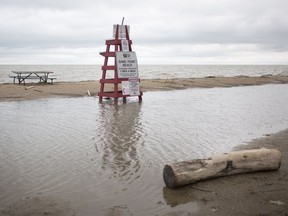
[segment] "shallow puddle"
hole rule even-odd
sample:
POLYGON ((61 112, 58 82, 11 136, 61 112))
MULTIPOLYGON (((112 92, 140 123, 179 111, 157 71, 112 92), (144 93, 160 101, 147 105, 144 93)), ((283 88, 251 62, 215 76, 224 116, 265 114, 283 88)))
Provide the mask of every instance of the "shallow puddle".
POLYGON ((111 101, 105 101, 100 105, 97 98, 90 97, 78 98, 59 98, 30 101, 0 102, 1 119, 0 128, 1 132, 0 149, 0 207, 5 209, 25 200, 39 200, 48 198, 56 201, 53 205, 61 200, 77 215, 160 215, 178 211, 197 212, 197 205, 192 195, 180 190, 174 191, 166 188, 162 179, 162 169, 166 163, 203 157, 227 151, 240 144, 244 144, 267 133, 274 133, 287 128, 288 122, 288 85, 265 85, 261 86, 180 90, 174 91, 144 92, 143 103, 138 103, 136 98, 128 100, 126 104, 120 103, 116 105, 111 101))

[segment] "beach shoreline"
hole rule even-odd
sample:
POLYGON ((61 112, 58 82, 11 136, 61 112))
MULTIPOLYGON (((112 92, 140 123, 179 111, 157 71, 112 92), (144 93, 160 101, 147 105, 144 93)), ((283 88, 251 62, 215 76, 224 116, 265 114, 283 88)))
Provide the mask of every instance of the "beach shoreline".
MULTIPOLYGON (((282 163, 279 171, 258 172, 228 176, 199 182, 174 190, 163 187, 163 202, 158 205, 166 205, 171 209, 168 215, 259 215, 278 215, 287 216, 288 200, 288 129, 274 134, 265 134, 261 137, 250 142, 245 145, 238 146, 232 150, 257 149, 264 147, 269 148, 277 148, 282 154, 282 163), (197 211, 195 214, 191 213, 194 203, 197 207, 197 211), (177 210, 177 206, 183 206, 182 210, 177 210)), ((25 85, 11 84, 0 84, 0 102, 30 100, 34 100, 46 98, 65 97, 79 97, 88 96, 87 89, 92 96, 96 96, 100 88, 99 81, 88 81, 86 82, 57 82, 53 85, 34 84, 34 83, 25 85)), ((167 79, 141 80, 141 87, 144 92, 144 101, 145 99, 145 91, 151 91, 172 90, 192 88, 204 88, 244 86, 271 84, 288 84, 288 77, 283 76, 251 77, 239 76, 241 77, 214 77, 182 79, 167 79)), ((47 197, 43 194, 39 194, 18 201, 9 206, 3 206, 0 210, 0 215, 21 215, 39 213, 55 215, 79 215, 74 207, 56 200, 52 197, 47 197)))
POLYGON ((288 145, 288 129, 272 134, 266 134, 259 138, 252 140, 246 145, 240 145, 234 148, 233 151, 252 149, 269 148, 278 149, 282 154, 282 161, 280 169, 276 171, 256 172, 235 175, 203 181, 193 185, 187 186, 193 193, 200 205, 199 215, 225 215, 279 215, 286 216, 288 212, 288 145), (200 187, 202 191, 198 190, 200 187))
MULTIPOLYGON (((274 134, 265 134, 262 138, 255 139, 245 145, 238 146, 232 150, 256 149, 264 147, 269 148, 277 148, 282 154, 282 163, 280 169, 276 171, 257 172, 234 175, 207 180, 176 189, 170 189, 165 186, 163 189, 163 198, 166 204, 170 209, 166 215, 201 215, 205 216, 216 215, 222 216, 223 215, 272 215, 287 216, 288 202, 288 150, 287 146, 288 140, 288 129, 274 134), (181 206, 184 208, 177 211, 177 206, 181 206)), ((0 210, 0 215, 6 216, 17 215, 43 215, 47 214, 56 215, 79 215, 76 208, 69 203, 56 199, 51 196, 46 196, 42 194, 38 194, 18 201, 9 206, 3 206, 0 210)), ((120 211, 118 215, 125 215, 125 212, 120 211)), ((114 211, 114 206, 107 210, 114 211)))
MULTIPOLYGON (((0 84, 0 101, 34 100, 43 98, 62 97, 78 97, 90 95, 92 96, 96 96, 100 88, 100 84, 98 80, 94 81, 70 82, 55 82, 53 85, 49 84, 27 83, 26 85, 12 84, 0 84)), ((140 85, 143 92, 148 91, 175 90, 179 89, 196 88, 230 87, 239 86, 264 85, 265 84, 288 84, 288 76, 272 76, 253 77, 242 76, 230 77, 214 77, 214 76, 203 78, 186 78, 164 79, 142 79, 140 85)), ((112 90, 113 85, 108 84, 104 86, 106 91, 112 90)))

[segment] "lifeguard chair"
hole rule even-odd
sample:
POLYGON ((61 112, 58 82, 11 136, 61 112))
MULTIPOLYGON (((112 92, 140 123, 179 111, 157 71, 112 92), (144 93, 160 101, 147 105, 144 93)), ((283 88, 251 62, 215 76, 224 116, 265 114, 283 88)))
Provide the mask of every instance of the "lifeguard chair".
POLYGON ((116 101, 120 98, 123 98, 123 102, 126 102, 126 98, 133 96, 138 96, 139 101, 142 101, 142 92, 139 85, 140 81, 138 74, 138 65, 136 55, 136 53, 132 51, 132 41, 129 36, 130 27, 126 25, 123 25, 124 17, 121 25, 114 25, 114 39, 106 40, 106 51, 99 54, 104 56, 104 64, 102 67, 102 77, 100 80, 100 90, 98 93, 100 103, 102 101, 103 97, 112 98, 116 101), (111 74, 107 78, 107 73, 110 73, 112 72, 112 77, 111 74), (111 59, 113 63, 111 65, 111 61, 108 60, 111 59), (104 88, 106 87, 110 88, 107 90, 104 88))

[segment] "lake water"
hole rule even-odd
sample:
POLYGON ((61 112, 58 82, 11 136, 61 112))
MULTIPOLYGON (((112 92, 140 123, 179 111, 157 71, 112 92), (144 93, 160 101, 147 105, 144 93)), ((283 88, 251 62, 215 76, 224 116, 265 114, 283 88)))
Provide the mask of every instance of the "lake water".
MULTIPOLYGON (((183 78, 195 78, 211 76, 222 76, 231 77, 243 75, 244 76, 258 76, 270 74, 275 75, 281 74, 287 76, 288 76, 288 65, 139 65, 139 75, 141 79, 160 79, 183 78)), ((102 74, 101 65, 0 65, 0 83, 12 83, 13 80, 8 76, 12 74, 12 70, 19 71, 54 71, 53 77, 57 78, 57 82, 61 81, 68 82, 66 81, 73 82, 82 81, 99 80, 102 74)), ((107 72, 107 77, 110 75, 107 72)))
POLYGON ((1 131, 0 150, 0 210, 23 199, 29 202, 30 197, 37 197, 38 203, 47 197, 57 201, 55 206, 69 205, 77 215, 133 215, 162 215, 173 212, 182 211, 192 212, 197 210, 197 202, 189 202, 179 205, 170 203, 169 199, 177 192, 167 189, 162 178, 162 169, 166 163, 198 158, 229 151, 234 147, 269 133, 274 133, 288 128, 288 85, 277 84, 257 86, 224 88, 194 89, 153 92, 146 92, 140 104, 137 99, 131 98, 127 102, 116 105, 111 101, 104 101, 101 105, 95 97, 45 99, 30 101, 0 102, 1 131))

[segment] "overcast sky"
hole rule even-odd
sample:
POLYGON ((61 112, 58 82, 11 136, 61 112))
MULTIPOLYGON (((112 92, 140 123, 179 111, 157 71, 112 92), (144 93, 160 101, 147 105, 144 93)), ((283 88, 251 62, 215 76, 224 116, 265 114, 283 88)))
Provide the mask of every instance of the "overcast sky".
POLYGON ((125 19, 125 24, 130 25, 130 36, 133 42, 132 48, 137 54, 139 64, 288 64, 288 0, 282 0, 141 0, 43 0, 0 0, 0 64, 103 64, 104 59, 98 53, 105 50, 105 40, 112 38, 113 24, 120 24, 123 16, 125 19))

